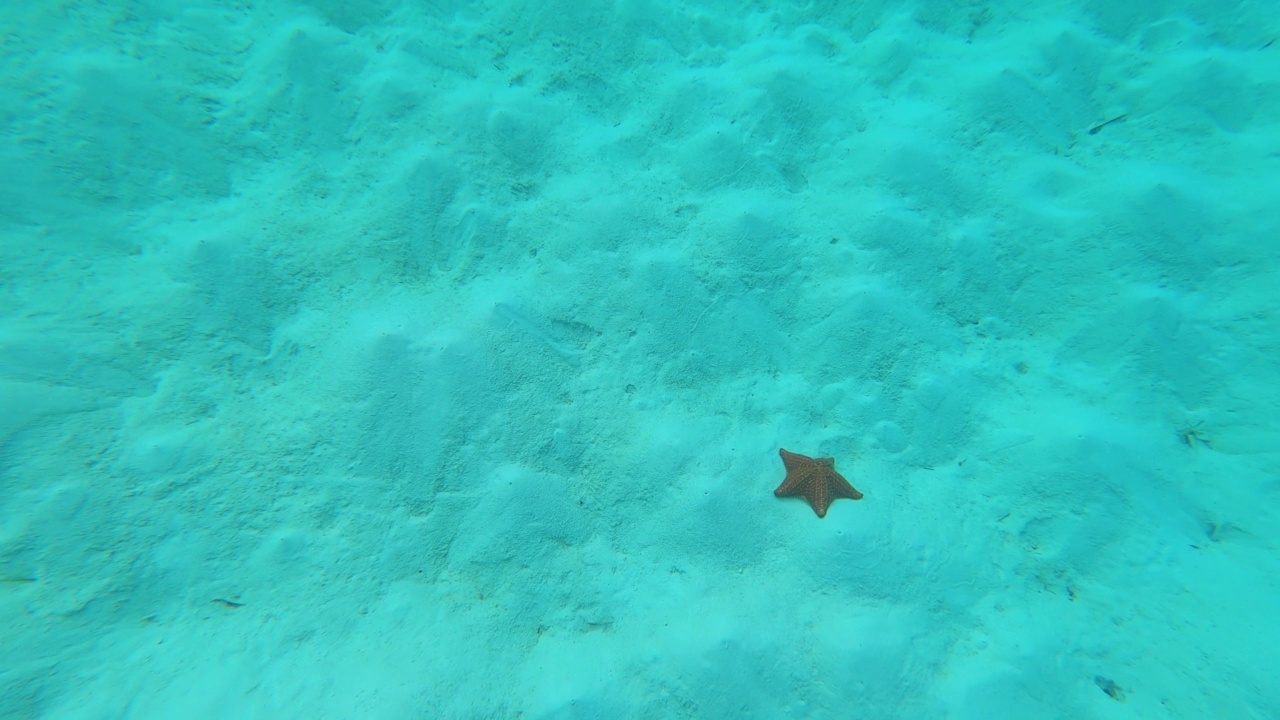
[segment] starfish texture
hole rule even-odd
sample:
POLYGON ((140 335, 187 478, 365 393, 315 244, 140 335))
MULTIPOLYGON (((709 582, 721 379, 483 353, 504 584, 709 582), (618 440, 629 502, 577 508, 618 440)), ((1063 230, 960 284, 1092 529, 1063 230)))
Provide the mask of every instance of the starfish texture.
POLYGON ((824 518, 830 505, 837 498, 861 499, 863 495, 835 470, 835 462, 833 458, 813 458, 797 454, 781 449, 780 454, 787 473, 783 482, 775 491, 776 497, 802 497, 806 499, 820 518, 824 518))

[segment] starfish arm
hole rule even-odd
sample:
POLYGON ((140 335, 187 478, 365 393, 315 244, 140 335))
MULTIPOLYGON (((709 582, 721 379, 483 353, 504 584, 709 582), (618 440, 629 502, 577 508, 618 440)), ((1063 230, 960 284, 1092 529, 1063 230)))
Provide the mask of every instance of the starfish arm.
POLYGON ((775 496, 780 497, 790 497, 799 495, 803 493, 803 483, 801 477, 797 475, 789 475, 784 481, 775 491, 775 496))
POLYGON ((855 488, 844 478, 838 474, 833 474, 832 488, 836 497, 840 497, 857 500, 863 497, 862 493, 855 488))
POLYGON ((830 490, 830 485, 825 482, 817 482, 814 487, 814 491, 809 499, 813 508, 820 518, 825 516, 830 506, 833 499, 830 490))
POLYGON ((784 449, 780 449, 779 453, 789 477, 793 471, 802 467, 808 458, 804 456, 792 453, 784 449))

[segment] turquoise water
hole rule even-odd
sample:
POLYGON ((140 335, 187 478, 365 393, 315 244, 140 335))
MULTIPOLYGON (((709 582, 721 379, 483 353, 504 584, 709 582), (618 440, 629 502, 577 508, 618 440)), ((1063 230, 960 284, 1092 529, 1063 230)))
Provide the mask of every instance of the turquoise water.
POLYGON ((9 2, 0 12, 5 76, 0 97, 0 718, 1280 718, 1280 528, 1277 513, 1280 300, 1280 29, 1270 3, 582 3, 9 2), (831 459, 863 499, 837 498, 823 519, 801 498, 778 498, 782 450, 831 459))

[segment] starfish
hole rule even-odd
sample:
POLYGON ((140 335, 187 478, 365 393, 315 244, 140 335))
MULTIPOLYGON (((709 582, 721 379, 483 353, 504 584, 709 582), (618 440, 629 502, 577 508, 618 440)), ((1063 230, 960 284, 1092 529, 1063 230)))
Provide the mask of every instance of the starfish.
POLYGON ((813 458, 792 453, 781 448, 780 454, 787 473, 783 482, 775 491, 776 497, 804 497, 809 503, 820 518, 824 518, 830 505, 837 498, 861 499, 863 495, 835 470, 835 462, 833 458, 813 458))

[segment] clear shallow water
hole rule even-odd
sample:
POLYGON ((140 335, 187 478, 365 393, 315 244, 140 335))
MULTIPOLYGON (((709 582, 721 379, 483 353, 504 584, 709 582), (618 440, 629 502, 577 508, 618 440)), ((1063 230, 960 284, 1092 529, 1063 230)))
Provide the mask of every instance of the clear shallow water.
POLYGON ((0 645, 0 716, 21 718, 618 717, 1272 717, 1280 704, 1268 671, 1276 663, 1276 330, 1278 53, 1266 5, 898 5, 578 5, 167 5, 39 4, 6 9, 0 197, 0 645), (836 501, 822 520, 800 499, 777 499, 781 449, 830 458, 865 498, 836 501))

